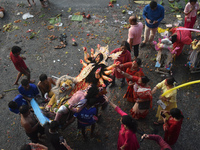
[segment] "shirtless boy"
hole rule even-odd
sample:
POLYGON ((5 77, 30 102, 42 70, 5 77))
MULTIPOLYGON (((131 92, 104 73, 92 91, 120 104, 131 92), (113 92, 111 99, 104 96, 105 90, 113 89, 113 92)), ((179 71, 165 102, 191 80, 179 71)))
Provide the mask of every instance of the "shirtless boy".
POLYGON ((21 126, 24 128, 27 135, 33 143, 37 143, 39 139, 38 137, 38 133, 43 134, 44 134, 44 129, 39 123, 36 119, 33 113, 29 110, 29 106, 25 105, 21 106, 19 110, 20 112, 21 122, 21 126))
POLYGON ((55 85, 56 85, 52 78, 51 77, 47 77, 47 75, 45 74, 41 74, 39 78, 40 81, 38 83, 38 87, 40 90, 43 97, 44 97, 44 94, 47 93, 48 93, 48 96, 50 97, 55 93, 51 92, 52 84, 55 85))

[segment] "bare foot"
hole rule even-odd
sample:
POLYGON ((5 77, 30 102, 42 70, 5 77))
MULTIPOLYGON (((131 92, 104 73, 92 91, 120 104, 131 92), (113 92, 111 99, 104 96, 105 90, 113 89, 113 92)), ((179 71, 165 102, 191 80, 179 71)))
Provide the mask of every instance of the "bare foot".
POLYGON ((29 6, 30 7, 32 7, 30 3, 29 6))
POLYGON ((18 82, 16 82, 12 85, 19 85, 18 82))
POLYGON ((49 6, 45 5, 42 5, 43 8, 47 8, 49 6))
POLYGON ((35 83, 35 80, 30 80, 29 83, 35 83))

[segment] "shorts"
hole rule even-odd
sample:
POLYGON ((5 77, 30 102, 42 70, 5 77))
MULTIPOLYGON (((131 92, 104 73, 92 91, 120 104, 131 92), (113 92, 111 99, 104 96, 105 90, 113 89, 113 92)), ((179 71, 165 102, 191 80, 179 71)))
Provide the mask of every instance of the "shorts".
MULTIPOLYGON (((30 75, 30 71, 28 67, 26 70, 30 75)), ((19 71, 23 74, 26 75, 26 73, 19 71)))

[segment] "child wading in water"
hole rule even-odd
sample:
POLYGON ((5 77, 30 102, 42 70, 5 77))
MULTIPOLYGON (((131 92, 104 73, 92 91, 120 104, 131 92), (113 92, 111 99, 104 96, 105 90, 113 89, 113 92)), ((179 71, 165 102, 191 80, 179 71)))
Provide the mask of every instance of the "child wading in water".
POLYGON ((199 11, 199 2, 198 4, 197 0, 189 0, 189 1, 186 5, 184 11, 185 16, 185 20, 184 27, 189 28, 193 28, 194 24, 195 24, 197 15, 197 11, 199 11))
POLYGON ((24 61, 26 59, 25 57, 21 57, 19 56, 21 51, 21 48, 17 46, 13 46, 11 51, 10 53, 10 57, 17 71, 18 70, 19 72, 17 76, 17 78, 14 84, 14 85, 18 85, 19 78, 23 75, 22 74, 26 75, 28 80, 30 83, 34 83, 36 81, 34 80, 30 80, 30 71, 28 67, 26 65, 24 61))

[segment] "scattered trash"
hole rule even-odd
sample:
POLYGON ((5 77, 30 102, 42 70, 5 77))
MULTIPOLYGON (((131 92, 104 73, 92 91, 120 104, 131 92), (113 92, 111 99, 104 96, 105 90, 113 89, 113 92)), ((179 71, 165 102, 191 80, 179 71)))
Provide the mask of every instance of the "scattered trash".
POLYGON ((145 4, 145 5, 150 3, 152 1, 134 1, 134 3, 139 4, 145 4))
POLYGON ((86 17, 88 19, 92 18, 91 17, 89 13, 86 17))
POLYGON ((19 12, 15 15, 19 15, 18 16, 22 14, 23 14, 23 12, 19 12))
POLYGON ((77 46, 78 45, 75 40, 76 39, 72 38, 73 44, 72 42, 72 46, 77 46))
POLYGON ((125 14, 126 12, 126 10, 122 10, 122 13, 125 14))
POLYGON ((124 21, 122 21, 122 22, 120 23, 124 25, 128 23, 124 21))
POLYGON ((15 21, 14 22, 14 23, 18 23, 22 21, 20 19, 15 21))
POLYGON ((49 19, 49 24, 55 25, 53 24, 61 23, 61 17, 59 17, 63 15, 61 14, 59 14, 55 17, 53 17, 49 19))
POLYGON ((128 11, 129 16, 130 15, 133 14, 133 11, 128 11))
POLYGON ((12 89, 5 90, 2 92, 7 92, 15 90, 18 90, 18 88, 14 88, 12 89))
POLYGON ((33 18, 35 16, 31 15, 28 11, 28 13, 23 14, 22 18, 25 20, 29 18, 33 18))
POLYGON ((54 26, 50 25, 46 27, 48 28, 46 29, 50 30, 54 28, 54 26))
POLYGON ((19 27, 14 25, 11 23, 7 24, 3 26, 4 31, 10 32, 16 30, 20 29, 19 28, 19 27))
POLYGON ((45 16, 45 14, 43 14, 38 17, 41 18, 45 16))
POLYGON ((63 23, 56 23, 54 26, 60 27, 63 26, 63 23))
POLYGON ((33 39, 36 35, 38 38, 37 34, 39 34, 40 30, 37 32, 32 32, 30 37, 29 38, 29 39, 33 39))
POLYGON ((54 35, 48 35, 50 41, 51 39, 51 41, 57 39, 58 37, 54 35))
POLYGON ((83 17, 82 15, 72 15, 71 20, 72 21, 82 21, 83 17))
POLYGON ((71 12, 71 8, 69 8, 67 12, 71 12))
POLYGON ((25 32, 28 33, 34 31, 30 29, 25 32))
POLYGON ((2 99, 5 95, 5 93, 1 94, 0 95, 0 99, 2 99))

